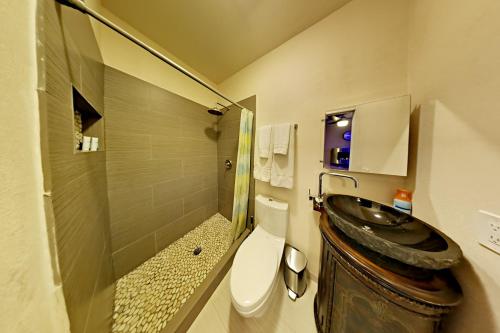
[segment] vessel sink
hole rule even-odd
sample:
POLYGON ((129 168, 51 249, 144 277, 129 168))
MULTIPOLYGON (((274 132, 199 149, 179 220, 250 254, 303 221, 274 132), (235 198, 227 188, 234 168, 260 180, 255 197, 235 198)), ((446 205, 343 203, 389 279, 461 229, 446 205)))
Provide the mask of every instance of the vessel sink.
POLYGON ((420 220, 412 216, 385 205, 373 201, 352 196, 335 194, 324 197, 324 207, 329 217, 329 222, 359 244, 379 253, 410 265, 433 270, 445 269, 457 264, 463 255, 460 248, 456 243, 440 231, 420 220))

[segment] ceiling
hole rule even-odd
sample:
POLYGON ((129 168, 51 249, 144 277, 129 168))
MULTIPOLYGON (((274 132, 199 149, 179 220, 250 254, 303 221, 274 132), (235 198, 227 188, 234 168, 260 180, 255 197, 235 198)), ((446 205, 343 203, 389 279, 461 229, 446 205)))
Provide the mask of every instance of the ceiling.
POLYGON ((129 0, 102 0, 103 6, 167 50, 172 54, 214 82, 219 83, 255 60, 320 20, 351 0, 190 0, 149 0, 145 1, 129 0))

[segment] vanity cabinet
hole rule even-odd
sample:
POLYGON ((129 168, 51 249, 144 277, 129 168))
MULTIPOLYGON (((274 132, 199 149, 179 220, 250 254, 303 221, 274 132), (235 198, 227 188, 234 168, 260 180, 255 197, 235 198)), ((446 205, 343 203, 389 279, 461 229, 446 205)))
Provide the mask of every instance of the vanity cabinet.
POLYGON ((421 333, 440 332, 442 320, 460 301, 461 295, 458 285, 449 271, 432 271, 408 267, 408 274, 398 273, 390 269, 391 265, 400 272, 404 272, 405 265, 388 258, 378 255, 354 242, 329 223, 327 215, 323 213, 321 219, 322 246, 321 269, 318 281, 318 291, 315 299, 314 312, 318 333, 421 333), (410 276, 417 276, 413 280, 410 276))

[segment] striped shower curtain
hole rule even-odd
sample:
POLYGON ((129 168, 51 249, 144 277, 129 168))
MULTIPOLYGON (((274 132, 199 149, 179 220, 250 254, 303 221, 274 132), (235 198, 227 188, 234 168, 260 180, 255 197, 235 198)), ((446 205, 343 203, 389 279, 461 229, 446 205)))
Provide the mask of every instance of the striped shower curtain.
POLYGON ((236 173, 235 182, 233 204, 232 225, 233 239, 236 240, 245 229, 246 225, 249 191, 251 164, 252 127, 253 121, 253 112, 252 112, 244 108, 241 112, 239 138, 236 173))

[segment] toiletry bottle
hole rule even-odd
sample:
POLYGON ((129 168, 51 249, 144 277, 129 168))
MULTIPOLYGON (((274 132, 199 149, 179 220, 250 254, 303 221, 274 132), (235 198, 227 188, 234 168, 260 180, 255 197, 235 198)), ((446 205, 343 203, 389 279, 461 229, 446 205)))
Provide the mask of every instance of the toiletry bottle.
POLYGON ((87 136, 83 136, 82 151, 90 151, 91 145, 91 137, 87 136))
POLYGON ((97 137, 91 137, 90 150, 91 151, 97 151, 98 149, 99 142, 99 138, 97 137))
POLYGON ((411 214, 412 208, 412 193, 409 191, 405 189, 397 189, 396 195, 395 195, 393 203, 393 207, 398 210, 408 214, 411 214))

